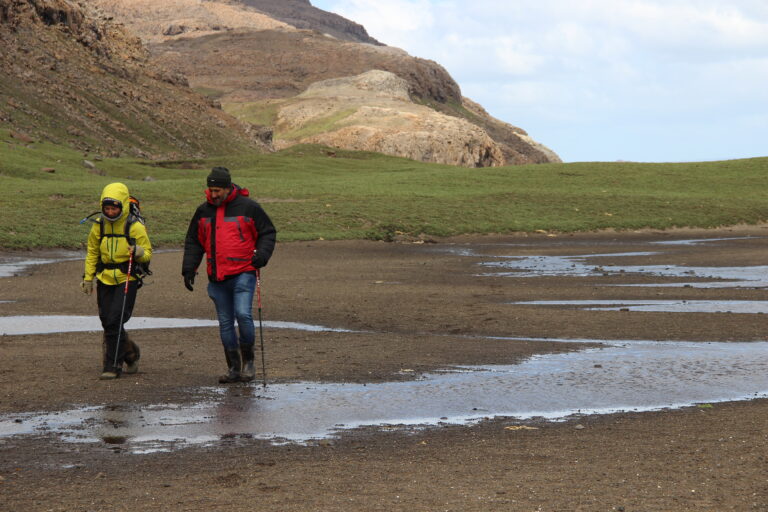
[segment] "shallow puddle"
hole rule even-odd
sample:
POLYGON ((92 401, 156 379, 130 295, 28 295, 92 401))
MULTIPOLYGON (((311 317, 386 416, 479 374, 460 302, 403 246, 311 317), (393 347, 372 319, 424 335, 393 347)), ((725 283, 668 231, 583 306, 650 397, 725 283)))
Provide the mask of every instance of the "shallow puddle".
POLYGON ((571 353, 536 356, 518 365, 468 368, 426 375, 416 381, 367 384, 325 384, 305 382, 269 385, 265 390, 256 384, 217 388, 218 398, 190 405, 154 405, 143 407, 89 407, 56 413, 13 414, 0 417, 0 437, 27 435, 54 435, 66 441, 115 444, 136 454, 243 438, 265 439, 275 443, 302 442, 332 437, 346 430, 364 426, 405 429, 444 424, 464 424, 495 417, 562 419, 577 414, 600 414, 621 411, 645 411, 768 396, 768 342, 739 343, 703 343, 632 341, 611 341, 606 347, 571 353))
MULTIPOLYGON (((53 333, 101 331, 102 327, 99 318, 95 316, 46 315, 48 316, 31 315, 29 316, 0 316, 0 335, 49 334, 53 333)), ((218 320, 173 318, 133 317, 125 324, 128 329, 155 329, 205 327, 218 327, 218 320)), ((293 322, 273 321, 266 321, 262 324, 267 328, 290 329, 315 332, 327 331, 334 332, 353 332, 349 330, 293 322)))
POLYGON ((699 245, 709 243, 724 241, 758 239, 763 237, 745 236, 747 237, 734 237, 712 238, 697 239, 677 240, 656 241, 650 242, 651 244, 664 245, 699 245))
MULTIPOLYGON (((612 284, 608 286, 677 287, 708 288, 757 288, 768 287, 768 266, 724 267, 695 267, 679 265, 603 265, 595 262, 594 259, 649 256, 662 255, 661 251, 640 251, 636 252, 589 254, 565 256, 522 256, 484 255, 473 247, 456 246, 445 249, 453 255, 471 257, 485 257, 496 260, 479 263, 480 266, 500 271, 482 273, 481 276, 530 278, 535 277, 591 277, 637 275, 654 276, 668 278, 683 278, 687 281, 646 284, 612 284)), ((712 244, 723 241, 744 240, 763 237, 734 237, 724 238, 653 241, 647 245, 666 246, 682 245, 686 246, 712 244)), ((531 247, 535 244, 490 244, 489 247, 531 247)), ((574 246, 569 242, 562 242, 562 246, 574 246)), ((590 247, 601 246, 592 242, 590 247)), ((607 242, 605 246, 613 245, 607 242)))
POLYGON ((531 256, 521 257, 511 256, 499 261, 494 261, 479 263, 483 267, 504 269, 502 272, 488 272, 480 275, 495 277, 522 277, 526 278, 551 276, 564 277, 591 277, 637 275, 646 275, 669 278, 686 278, 683 282, 643 284, 623 284, 611 286, 676 287, 709 288, 757 288, 768 287, 768 266, 724 267, 699 267, 668 265, 599 265, 588 261, 597 258, 610 257, 614 258, 658 255, 654 252, 635 252, 633 253, 614 253, 567 256, 531 256))
POLYGON ((509 304, 573 307, 590 310, 617 311, 621 310, 632 311, 694 313, 726 313, 749 314, 763 314, 768 313, 768 301, 718 300, 575 300, 553 301, 525 301, 513 302, 509 304))
POLYGON ((5 277, 11 277, 24 274, 30 266, 77 260, 83 260, 85 255, 74 251, 61 251, 52 253, 44 258, 35 258, 24 256, 20 256, 0 254, 0 278, 5 277))
MULTIPOLYGON (((330 438, 359 427, 372 426, 385 430, 406 430, 445 424, 468 424, 497 416, 523 421, 533 418, 556 420, 578 415, 651 410, 768 397, 768 342, 720 343, 698 343, 627 340, 546 339, 551 342, 600 343, 603 347, 568 353, 535 356, 517 365, 462 368, 420 376, 414 381, 365 384, 320 383, 306 382, 270 384, 266 389, 257 384, 210 388, 212 399, 190 404, 91 406, 57 412, 0 415, 0 438, 53 436, 68 442, 100 444, 138 454, 248 439, 262 439, 273 443, 306 442, 330 438)), ((630 253, 519 257, 489 256, 485 268, 500 270, 493 275, 524 277, 553 276, 592 276, 636 274, 688 278, 685 283, 659 283, 652 286, 735 287, 768 287, 768 266, 744 267, 624 266, 600 266, 590 262, 592 258, 646 256, 659 253, 630 253)), ((618 301, 534 301, 538 305, 651 311, 764 313, 768 308, 768 301, 618 301)), ((102 330, 96 316, 51 316, 43 317, 0 317, 0 335, 102 330)), ((130 329, 217 326, 216 320, 135 317, 127 324, 130 329)), ((312 330, 346 330, 283 322, 265 322, 266 327, 312 330)), ((697 244, 719 241, 713 240, 666 241, 662 244, 697 244)), ((455 248, 457 255, 478 256, 471 248, 455 248)))

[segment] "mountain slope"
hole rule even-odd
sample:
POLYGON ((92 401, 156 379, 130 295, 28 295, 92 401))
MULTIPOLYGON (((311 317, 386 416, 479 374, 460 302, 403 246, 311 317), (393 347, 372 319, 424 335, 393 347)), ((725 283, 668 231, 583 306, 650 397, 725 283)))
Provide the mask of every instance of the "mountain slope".
MULTIPOLYGON (((388 71, 407 81, 410 102, 424 106, 443 115, 464 120, 471 132, 481 129, 494 147, 487 150, 472 146, 462 157, 437 162, 476 167, 494 165, 557 162, 559 158, 555 153, 532 140, 524 130, 492 118, 484 110, 462 96, 460 88, 447 71, 435 62, 413 57, 398 48, 339 41, 313 31, 257 30, 235 30, 196 37, 171 38, 148 46, 158 67, 174 69, 189 77, 191 86, 220 100, 226 110, 235 113, 249 112, 243 119, 276 127, 276 139, 283 138, 279 126, 275 126, 275 100, 296 97, 315 83, 336 78, 351 78, 373 70, 388 71), (485 156, 472 159, 472 154, 485 156)), ((454 147, 446 147, 444 137, 434 137, 431 145, 419 144, 411 147, 401 144, 385 153, 427 161, 436 161, 434 156, 453 154, 454 147)), ((324 140, 338 147, 350 149, 360 147, 356 141, 336 136, 324 140)), ((370 107, 381 106, 371 97, 370 107)), ((366 116, 366 122, 375 122, 376 117, 366 116)), ((409 139, 407 130, 403 132, 404 142, 409 139)), ((480 140, 468 134, 472 140, 480 140)))
POLYGON ((3 50, 0 56, 0 123, 33 139, 48 140, 107 155, 130 155, 146 157, 188 157, 254 148, 269 149, 270 134, 240 122, 218 109, 186 86, 184 77, 155 70, 148 62, 148 54, 140 40, 109 20, 100 19, 81 5, 65 0, 0 0, 0 40, 3 50))
MULTIPOLYGON (((462 96, 460 87, 443 67, 433 61, 412 57, 400 49, 384 46, 369 37, 362 26, 316 8, 305 0, 91 0, 84 6, 102 13, 95 46, 89 47, 76 32, 71 34, 96 60, 61 58, 62 68, 74 60, 77 66, 112 70, 105 75, 83 72, 49 80, 51 90, 60 82, 69 90, 82 90, 88 103, 105 102, 91 107, 108 119, 131 107, 133 126, 148 128, 152 136, 136 134, 128 142, 135 152, 144 146, 154 155, 173 148, 204 151, 202 146, 224 147, 227 129, 240 133, 228 140, 235 145, 254 135, 249 123, 267 125, 275 129, 275 143, 280 147, 302 142, 321 142, 343 148, 377 148, 384 153, 426 161, 476 167, 560 161, 555 153, 533 140, 524 130, 491 117, 482 107, 462 96), (333 91, 332 79, 358 83, 370 71, 388 72, 404 80, 407 98, 396 105, 380 94, 357 95, 344 110, 337 107, 349 99, 333 91), (99 55, 95 48, 109 48, 113 39, 131 40, 121 27, 143 38, 146 48, 135 42, 129 57, 111 50, 99 55), (210 105, 220 105, 245 123, 241 126, 182 87, 187 82, 195 91, 208 96, 210 105), (301 94, 323 81, 324 99, 301 94), (312 116, 290 120, 289 116, 305 111, 296 106, 311 103, 312 116), (127 83, 115 88, 115 75, 122 76, 127 83), (190 110, 210 119, 191 119, 190 110), (219 135, 210 131, 217 126, 223 130, 219 135), (107 107, 117 113, 103 114, 107 107)), ((126 141, 125 129, 119 138, 105 123, 95 123, 80 101, 68 102, 67 126, 56 125, 57 133, 71 136, 83 132, 74 142, 85 146, 89 138, 126 141)), ((17 89, 0 92, 22 98, 41 94, 29 90, 22 73, 40 73, 38 68, 18 71, 10 82, 17 89)), ((72 5, 66 0, 0 0, 7 5, 72 5)), ((61 15, 38 14, 42 25, 62 26, 61 15)), ((4 55, 8 62, 25 59, 24 54, 4 55)), ((117 124, 122 128, 131 123, 122 117, 117 124)))
POLYGON ((276 144, 311 143, 402 156, 416 160, 470 167, 499 166, 505 161, 501 151, 491 138, 480 128, 464 119, 445 115, 410 100, 408 82, 392 73, 375 69, 354 77, 331 79, 315 83, 298 96, 270 104, 276 108, 275 130, 280 137, 276 144))

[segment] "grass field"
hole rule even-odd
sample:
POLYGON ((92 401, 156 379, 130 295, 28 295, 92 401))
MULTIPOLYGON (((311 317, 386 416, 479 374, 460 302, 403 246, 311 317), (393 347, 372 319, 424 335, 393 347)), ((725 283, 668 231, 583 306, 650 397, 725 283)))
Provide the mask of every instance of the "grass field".
POLYGON ((375 154, 347 152, 312 146, 298 146, 273 155, 246 154, 191 162, 150 162, 127 159, 107 159, 94 161, 102 176, 83 166, 83 159, 95 160, 76 151, 43 143, 23 144, 0 130, 0 248, 80 247, 88 229, 78 221, 98 209, 99 194, 106 184, 120 180, 140 199, 154 245, 180 245, 195 207, 202 202, 206 175, 213 164, 230 167, 236 183, 249 189, 273 219, 282 241, 316 239, 391 239, 399 234, 444 236, 466 233, 499 233, 542 230, 559 232, 636 228, 706 227, 761 222, 768 218, 768 157, 720 162, 647 164, 631 163, 575 163, 470 169, 423 163, 375 154))

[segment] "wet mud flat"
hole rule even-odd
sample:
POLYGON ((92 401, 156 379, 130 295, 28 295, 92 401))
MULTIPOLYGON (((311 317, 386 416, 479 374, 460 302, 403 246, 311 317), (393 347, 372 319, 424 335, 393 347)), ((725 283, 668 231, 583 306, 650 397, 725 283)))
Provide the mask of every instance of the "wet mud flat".
MULTIPOLYGON (((632 340, 639 342, 722 346, 722 341, 754 351, 765 340, 766 322, 758 303, 766 298, 759 271, 768 244, 760 228, 735 232, 607 234, 566 237, 513 237, 456 239, 435 244, 311 243, 281 245, 265 276, 265 314, 269 320, 326 326, 355 332, 314 332, 272 328, 267 332, 268 394, 257 383, 222 390, 213 384, 223 365, 214 327, 133 331, 144 353, 140 374, 111 383, 98 382, 99 333, 89 332, 0 336, 2 416, 6 417, 98 407, 107 427, 99 439, 74 442, 53 427, 48 435, 0 437, 0 489, 13 510, 81 510, 110 508, 221 510, 254 505, 283 510, 486 510, 500 508, 515 510, 759 510, 766 507, 766 401, 692 403, 679 409, 597 415, 576 412, 555 423, 540 416, 486 415, 476 396, 457 401, 469 412, 470 423, 450 422, 462 412, 436 407, 430 429, 409 421, 383 427, 348 425, 339 436, 316 436, 299 443, 275 443, 241 427, 216 432, 212 443, 178 442, 178 449, 141 452, 127 426, 141 414, 146 424, 159 409, 221 403, 220 413, 236 422, 254 413, 253 403, 276 404, 283 389, 295 385, 377 388, 360 402, 374 409, 394 397, 410 402, 405 388, 438 374, 434 392, 410 403, 417 416, 430 404, 463 396, 456 382, 504 365, 520 379, 501 396, 510 403, 569 395, 536 387, 553 384, 539 372, 525 379, 519 370, 539 358, 582 357, 599 341, 632 340), (684 303, 756 306, 728 312, 632 309, 641 304, 684 303), (527 260, 562 258, 588 271, 548 275, 527 260), (702 269, 749 268, 756 280, 704 273, 702 269), (658 267, 681 270, 681 275, 659 275, 658 267), (652 271, 626 271, 632 267, 646 267, 652 271)), ((2 280, 1 315, 93 315, 96 305, 78 293, 79 262, 37 266, 29 275, 2 280)), ((158 256, 155 281, 140 292, 137 316, 212 320, 212 309, 202 288, 187 294, 178 278, 179 253, 158 256)), ((719 366, 717 355, 701 351, 699 360, 680 364, 693 374, 745 382, 739 371, 759 376, 763 361, 753 353, 730 369, 719 366)), ((564 389, 582 387, 587 397, 606 374, 617 374, 606 362, 585 361, 584 373, 570 366, 564 389)), ((623 366, 643 371, 645 356, 628 357, 623 366)), ((503 384, 485 383, 491 397, 503 384)), ((744 387, 758 394, 763 382, 744 387)), ((661 363, 656 375, 674 366, 661 363)))

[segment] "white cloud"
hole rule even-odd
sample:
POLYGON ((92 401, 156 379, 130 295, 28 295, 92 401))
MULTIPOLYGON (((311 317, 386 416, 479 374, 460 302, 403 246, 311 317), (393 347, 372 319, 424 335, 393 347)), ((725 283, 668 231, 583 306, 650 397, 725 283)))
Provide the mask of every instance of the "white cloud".
POLYGON ((666 2, 653 1, 637 2, 619 2, 613 7, 617 14, 613 19, 617 27, 622 27, 629 31, 631 35, 641 37, 640 41, 669 48, 673 47, 692 48, 723 47, 740 48, 768 44, 768 13, 763 9, 761 19, 750 18, 747 10, 739 8, 739 2, 730 2, 710 0, 685 1, 678 0, 666 2))
MULTIPOLYGON (((344 0, 333 2, 329 2, 331 10, 366 27, 370 35, 391 46, 409 45, 412 35, 433 30, 432 4, 431 0, 388 0, 384 2, 365 0, 344 0)), ((314 2, 315 6, 321 2, 314 2)))
POLYGON ((527 75, 532 74, 541 68, 546 63, 546 56, 536 52, 534 45, 518 37, 510 36, 503 36, 493 40, 493 54, 496 62, 501 66, 502 70, 511 75, 527 75))

